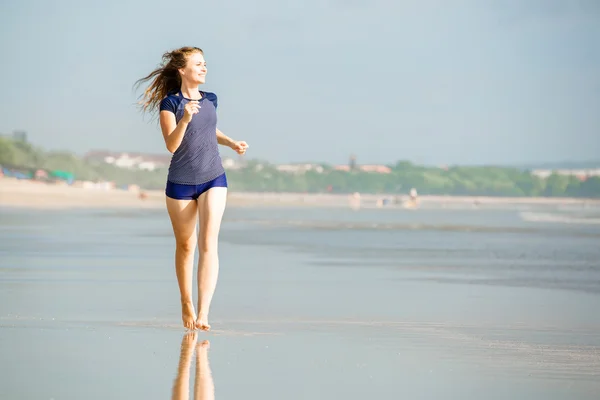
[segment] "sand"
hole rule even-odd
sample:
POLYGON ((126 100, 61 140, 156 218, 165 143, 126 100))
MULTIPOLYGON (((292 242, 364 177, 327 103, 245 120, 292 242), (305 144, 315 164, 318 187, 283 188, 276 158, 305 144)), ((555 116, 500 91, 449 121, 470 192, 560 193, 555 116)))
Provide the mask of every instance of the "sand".
POLYGON ((27 208, 48 209, 73 208, 123 208, 132 207, 136 208, 147 207, 164 207, 164 199, 156 193, 149 193, 148 200, 140 200, 139 193, 119 190, 88 189, 63 185, 48 184, 32 181, 21 181, 9 178, 1 178, 0 183, 0 206, 27 208))
MULTIPOLYGON (((45 209, 96 208, 163 208, 165 204, 165 196, 162 190, 143 191, 145 196, 142 200, 139 192, 116 189, 95 189, 56 184, 49 184, 33 181, 20 180, 0 177, 0 206, 11 207, 45 209)), ((419 196, 419 208, 441 208, 506 207, 539 205, 562 206, 600 207, 600 199, 554 198, 525 198, 450 196, 419 196)), ((270 193, 253 193, 230 190, 228 198, 228 206, 239 207, 279 206, 338 207, 350 207, 350 196, 343 194, 270 193)), ((385 198, 392 200, 394 196, 362 194, 361 199, 361 207, 370 208, 381 206, 378 202, 385 198)), ((388 203, 381 208, 394 208, 403 207, 405 205, 388 203)), ((403 196, 402 201, 407 201, 407 197, 403 196)))

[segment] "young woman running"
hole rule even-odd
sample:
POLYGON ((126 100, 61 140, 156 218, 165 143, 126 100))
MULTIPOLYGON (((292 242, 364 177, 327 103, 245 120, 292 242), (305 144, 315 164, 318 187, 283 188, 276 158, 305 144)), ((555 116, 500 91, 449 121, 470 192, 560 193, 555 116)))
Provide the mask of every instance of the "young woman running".
POLYGON ((208 315, 219 272, 218 239, 222 217, 226 206, 227 180, 218 149, 218 144, 230 147, 240 155, 244 155, 248 147, 246 142, 233 140, 217 129, 217 97, 214 93, 200 91, 198 87, 205 82, 207 68, 203 51, 197 47, 184 47, 163 54, 163 64, 136 83, 151 81, 141 100, 143 111, 159 110, 160 125, 167 149, 172 153, 166 185, 166 204, 175 237, 175 267, 181 298, 183 326, 188 329, 209 330, 208 315), (199 250, 197 316, 194 308, 192 291, 193 261, 196 245, 199 250))

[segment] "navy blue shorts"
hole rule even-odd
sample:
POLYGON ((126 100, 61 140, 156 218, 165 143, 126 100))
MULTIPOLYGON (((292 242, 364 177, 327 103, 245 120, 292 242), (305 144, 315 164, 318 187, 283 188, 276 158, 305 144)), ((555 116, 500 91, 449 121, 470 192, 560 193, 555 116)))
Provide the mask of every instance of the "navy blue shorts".
POLYGON ((227 180, 226 175, 225 173, 208 182, 198 185, 191 185, 174 183, 170 181, 167 182, 165 193, 168 197, 179 200, 195 200, 202 194, 214 187, 227 187, 227 180))

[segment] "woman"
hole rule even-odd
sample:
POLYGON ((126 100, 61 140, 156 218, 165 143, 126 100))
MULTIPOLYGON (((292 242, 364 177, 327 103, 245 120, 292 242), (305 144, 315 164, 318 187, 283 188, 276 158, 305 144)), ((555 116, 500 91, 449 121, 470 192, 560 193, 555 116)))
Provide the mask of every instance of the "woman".
POLYGON ((218 144, 228 146, 242 156, 249 146, 243 141, 235 141, 217 129, 217 97, 214 93, 200 91, 198 86, 204 83, 207 72, 203 51, 196 47, 183 47, 163 54, 163 65, 138 81, 137 84, 151 80, 150 84, 145 91, 141 102, 143 111, 159 111, 160 125, 167 149, 173 154, 169 168, 166 186, 166 204, 176 241, 175 266, 181 298, 183 325, 188 329, 209 330, 208 315, 219 272, 218 237, 222 218, 226 204, 227 180, 218 149, 218 144), (198 278, 198 315, 194 308, 192 295, 193 261, 196 244, 199 249, 198 278), (199 218, 199 229, 196 233, 196 223, 199 218))

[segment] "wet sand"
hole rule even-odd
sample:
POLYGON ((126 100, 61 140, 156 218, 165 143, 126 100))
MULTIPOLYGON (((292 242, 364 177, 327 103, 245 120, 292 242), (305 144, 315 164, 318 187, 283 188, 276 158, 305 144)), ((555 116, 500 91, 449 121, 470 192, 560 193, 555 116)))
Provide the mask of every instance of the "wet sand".
MULTIPOLYGON (((222 268, 210 320, 213 330, 190 338, 181 327, 177 287, 172 266, 172 241, 166 214, 159 210, 46 212, 20 208, 3 215, 0 236, 0 398, 94 399, 137 398, 181 399, 187 390, 217 398, 303 399, 308 398, 386 398, 597 399, 600 392, 600 334, 599 293, 587 291, 585 285, 570 287, 562 281, 561 267, 571 279, 598 281, 595 237, 571 237, 563 226, 557 231, 564 236, 549 236, 543 231, 511 232, 413 231, 328 230, 253 223, 279 214, 265 209, 265 214, 241 208, 226 213, 220 248, 222 268), (512 248, 526 256, 520 264, 509 254, 492 262, 476 246, 501 254, 512 248), (553 276, 556 286, 538 286, 526 276, 553 276), (542 257, 538 249, 553 247, 557 254, 542 257), (498 284, 479 284, 483 278, 498 284), (197 346, 208 339, 209 347, 197 346), (506 283, 508 278, 521 287, 506 283)), ((285 210, 285 219, 308 220, 306 211, 285 210)), ((345 222, 348 217, 323 209, 320 215, 345 222)), ((430 218, 464 220, 463 216, 434 213, 430 218)), ((490 215, 481 224, 493 225, 490 215)), ((376 214, 365 214, 361 218, 374 219, 376 214)))

